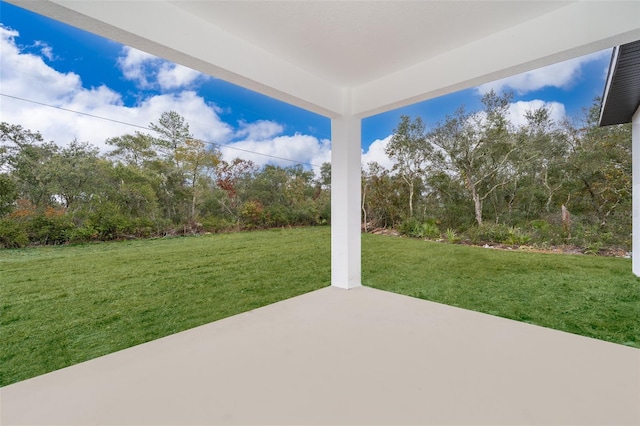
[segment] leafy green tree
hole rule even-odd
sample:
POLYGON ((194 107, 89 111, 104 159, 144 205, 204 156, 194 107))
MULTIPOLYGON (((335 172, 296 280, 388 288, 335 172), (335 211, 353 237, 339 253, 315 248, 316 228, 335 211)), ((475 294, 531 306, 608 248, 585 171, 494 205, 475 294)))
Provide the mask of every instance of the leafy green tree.
POLYGON ((33 132, 18 125, 14 125, 4 122, 0 122, 0 141, 4 149, 2 150, 3 154, 7 154, 7 147, 11 147, 13 145, 19 148, 24 146, 37 145, 43 143, 43 138, 39 132, 33 132))
POLYGON ((286 167, 287 177, 287 183, 284 190, 286 204, 291 212, 290 221, 295 225, 315 225, 318 221, 319 213, 314 199, 316 191, 313 171, 304 169, 299 165, 286 167))
POLYGON ((629 218, 632 187, 631 173, 632 169, 631 158, 631 124, 601 127, 597 126, 599 111, 599 102, 597 99, 581 121, 567 132, 571 134, 571 151, 568 162, 573 180, 573 186, 574 190, 570 199, 571 209, 579 211, 583 209, 592 213, 601 225, 605 225, 615 217, 619 217, 621 222, 625 222, 624 217, 629 218))
POLYGON ((287 196, 286 191, 289 179, 289 175, 286 169, 278 166, 270 165, 266 165, 260 170, 256 172, 251 180, 246 182, 246 199, 259 202, 264 208, 265 222, 271 226, 282 226, 290 224, 293 216, 287 196))
POLYGON ((325 161, 321 166, 316 182, 316 189, 313 198, 317 208, 318 214, 318 223, 323 224, 330 223, 331 213, 331 163, 325 161))
POLYGON ((194 139, 187 139, 184 143, 176 149, 175 157, 178 164, 180 164, 187 175, 187 179, 191 194, 191 206, 189 214, 191 222, 196 220, 196 207, 198 196, 198 183, 218 166, 221 155, 219 151, 214 149, 207 149, 206 145, 202 141, 194 139))
POLYGON ((154 176, 147 171, 131 165, 115 164, 109 171, 108 175, 109 181, 108 190, 105 196, 111 201, 119 206, 121 212, 133 220, 142 218, 149 219, 152 224, 157 222, 161 216, 159 210, 158 201, 154 187, 157 183, 154 176))
POLYGON ((77 203, 90 202, 93 196, 101 191, 104 178, 101 174, 102 169, 99 164, 104 161, 99 158, 99 149, 87 143, 82 143, 74 140, 66 147, 61 149, 52 156, 48 165, 50 182, 54 196, 59 199, 62 206, 68 210, 74 208, 77 203))
POLYGON ((321 166, 320 171, 320 175, 318 179, 318 182, 322 189, 330 189, 331 183, 331 163, 325 161, 321 166))
POLYGON ((136 131, 133 135, 129 134, 107 139, 105 143, 115 148, 107 154, 108 157, 129 165, 134 165, 138 167, 143 167, 144 163, 156 159, 157 154, 153 147, 153 137, 136 131))
POLYGON ((241 188, 242 182, 251 179, 258 168, 252 161, 236 158, 229 162, 223 160, 219 161, 216 173, 216 183, 218 187, 224 191, 224 196, 217 200, 224 210, 233 220, 238 221, 240 217, 238 209, 241 202, 241 188))
POLYGON ((8 170, 13 181, 19 198, 22 198, 41 208, 55 203, 49 175, 52 171, 50 165, 50 160, 58 151, 58 147, 52 143, 44 143, 40 132, 33 132, 18 125, 13 125, 3 122, 0 126, 0 141, 2 145, 2 166, 8 170))
POLYGON ((162 217, 175 224, 184 223, 184 218, 187 211, 186 207, 189 203, 191 199, 189 191, 185 184, 185 177, 181 171, 177 169, 173 163, 162 159, 157 159, 147 163, 144 169, 146 174, 150 175, 150 181, 153 186, 162 213, 162 217))
POLYGON ((11 178, 9 174, 4 173, 0 173, 0 217, 1 217, 11 212, 13 209, 18 196, 17 187, 15 183, 11 178))
POLYGON ((481 98, 485 109, 474 113, 466 113, 462 107, 452 116, 448 116, 446 120, 431 132, 429 139, 432 149, 428 158, 433 172, 456 176, 463 184, 470 195, 474 208, 476 222, 480 227, 483 223, 483 203, 494 191, 507 185, 512 177, 510 160, 514 157, 519 147, 512 136, 511 126, 507 118, 507 111, 512 94, 505 94, 498 96, 492 91, 481 98))
POLYGON ((158 176, 157 192, 160 203, 163 207, 166 217, 176 224, 187 221, 195 214, 194 203, 194 194, 192 182, 189 178, 189 170, 194 164, 187 164, 183 162, 191 158, 189 153, 193 148, 186 145, 194 140, 189 130, 189 125, 183 116, 174 111, 169 111, 162 113, 157 123, 151 123, 150 128, 158 135, 152 138, 152 145, 160 157, 150 162, 148 168, 158 176))
POLYGON ((162 113, 157 123, 150 123, 150 128, 157 133, 157 137, 153 138, 153 144, 163 156, 166 159, 175 161, 175 155, 178 148, 183 147, 189 139, 193 139, 189 129, 189 125, 181 115, 174 111, 170 111, 162 113))
POLYGON ((251 179, 247 181, 245 199, 249 202, 256 202, 262 206, 266 225, 271 226, 294 225, 312 225, 326 222, 329 218, 328 206, 330 202, 327 192, 318 187, 318 183, 314 178, 313 171, 303 169, 301 166, 283 167, 271 165, 267 165, 255 173, 251 179))
POLYGON ((371 224, 374 227, 394 227, 400 223, 405 215, 408 195, 403 189, 405 181, 401 178, 375 162, 369 164, 366 170, 363 171, 363 202, 362 207, 364 211, 363 219, 367 225, 371 224))
POLYGON ((424 124, 420 116, 411 121, 410 117, 403 115, 399 124, 394 130, 393 135, 385 150, 386 154, 395 161, 392 170, 397 173, 405 183, 408 189, 408 199, 409 217, 413 217, 414 211, 414 198, 416 186, 422 180, 425 171, 426 161, 432 149, 427 140, 427 136, 424 124))
POLYGON ((504 187, 494 192, 492 202, 497 217, 506 215, 506 222, 536 219, 544 215, 548 215, 562 204, 561 198, 568 179, 567 166, 568 140, 561 123, 556 123, 551 117, 551 111, 547 108, 543 107, 525 113, 526 122, 514 134, 518 148, 509 162, 511 178, 504 187))
POLYGON ((431 214, 438 219, 444 229, 450 228, 455 229, 466 228, 475 221, 474 209, 469 204, 466 190, 462 182, 457 178, 446 173, 434 173, 429 174, 426 180, 426 184, 429 189, 425 202, 426 207, 431 214))

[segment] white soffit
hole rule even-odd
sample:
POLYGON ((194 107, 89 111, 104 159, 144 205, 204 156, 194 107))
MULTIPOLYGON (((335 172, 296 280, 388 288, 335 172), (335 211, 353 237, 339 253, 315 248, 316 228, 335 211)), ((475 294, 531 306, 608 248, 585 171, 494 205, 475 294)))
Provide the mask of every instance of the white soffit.
POLYGON ((346 114, 366 116, 589 53, 640 38, 640 1, 268 1, 149 1, 9 0, 20 6, 282 100, 330 117, 346 114))
POLYGON ((520 2, 490 1, 475 2, 399 1, 218 1, 209 3, 198 1, 175 1, 175 5, 264 50, 272 52, 286 61, 310 72, 338 87, 355 87, 421 62, 426 59, 521 23, 564 6, 569 2, 524 1, 520 2))

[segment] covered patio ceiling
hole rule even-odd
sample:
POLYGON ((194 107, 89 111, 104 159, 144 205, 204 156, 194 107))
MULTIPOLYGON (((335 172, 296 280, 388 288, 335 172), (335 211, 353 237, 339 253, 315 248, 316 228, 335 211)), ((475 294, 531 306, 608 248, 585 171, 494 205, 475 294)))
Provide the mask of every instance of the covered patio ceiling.
POLYGON ((332 118, 345 114, 363 117, 632 41, 640 38, 640 3, 636 1, 284 1, 147 1, 9 0, 22 7, 276 98, 332 118))

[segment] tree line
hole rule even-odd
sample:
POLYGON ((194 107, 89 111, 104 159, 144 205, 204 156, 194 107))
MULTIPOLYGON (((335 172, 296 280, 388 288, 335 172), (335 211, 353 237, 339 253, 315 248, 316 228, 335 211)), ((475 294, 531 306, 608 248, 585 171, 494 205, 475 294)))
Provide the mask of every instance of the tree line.
POLYGON ((158 121, 149 125, 156 135, 138 132, 107 139, 110 152, 101 155, 98 148, 84 142, 74 141, 63 147, 44 141, 40 134, 16 125, 0 122, 0 247, 20 247, 32 244, 50 244, 147 237, 270 227, 327 224, 330 216, 329 165, 324 165, 320 177, 300 166, 283 167, 268 165, 260 168, 252 162, 238 158, 228 161, 223 160, 219 150, 193 137, 185 118, 170 110, 162 114, 158 121))
MULTIPOLYGON (((365 232, 381 228, 396 229, 411 236, 459 242, 549 246, 575 244, 594 254, 611 247, 631 249, 631 125, 598 127, 599 99, 579 119, 554 122, 550 109, 542 108, 526 112, 524 125, 516 126, 508 119, 512 93, 488 93, 482 97, 482 108, 473 112, 461 108, 429 129, 420 117, 402 116, 385 150, 394 165, 389 169, 373 162, 362 169, 362 221, 365 232)), ((44 141, 40 134, 19 126, 0 122, 0 246, 5 247, 173 235, 286 226, 330 224, 330 163, 323 164, 318 176, 301 166, 283 167, 268 165, 261 167, 240 158, 224 161, 219 150, 193 137, 185 118, 170 110, 149 126, 154 134, 136 132, 108 139, 109 152, 101 155, 97 147, 76 140, 63 147, 44 141)))
POLYGON ((511 245, 577 245, 594 254, 611 247, 631 249, 631 125, 598 127, 599 99, 578 119, 555 122, 548 107, 526 112, 524 125, 516 126, 508 119, 513 94, 490 92, 482 97, 482 109, 468 112, 462 107, 428 130, 421 118, 402 117, 385 151, 395 165, 389 170, 377 164, 369 164, 362 174, 362 208, 365 228, 397 228, 410 235, 455 241, 468 240, 474 243, 503 243, 511 245))

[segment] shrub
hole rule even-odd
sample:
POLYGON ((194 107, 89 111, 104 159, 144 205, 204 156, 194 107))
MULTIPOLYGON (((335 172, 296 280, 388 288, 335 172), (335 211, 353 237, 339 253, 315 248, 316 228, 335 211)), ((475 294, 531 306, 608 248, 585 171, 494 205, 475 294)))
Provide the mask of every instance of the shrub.
POLYGON ((27 246, 29 243, 29 239, 23 223, 9 219, 0 220, 0 247, 7 248, 19 248, 27 246))
POLYGON ((598 254, 603 249, 610 245, 620 244, 620 242, 606 226, 598 224, 588 223, 576 223, 573 229, 571 240, 572 244, 583 247, 585 250, 585 254, 598 254))
POLYGON ((452 228, 447 228, 445 231, 445 237, 446 239, 449 243, 454 244, 460 241, 462 239, 456 234, 455 230, 451 229, 452 228))
POLYGON ((264 208, 262 204, 258 201, 248 201, 243 204, 240 214, 245 226, 252 227, 260 227, 264 225, 264 208))
POLYGON ((506 239, 501 242, 511 245, 523 245, 527 244, 531 242, 531 237, 519 228, 510 227, 509 230, 509 234, 506 239))
POLYGON ((484 224, 481 226, 473 227, 468 230, 469 237, 474 244, 491 242, 496 243, 503 243, 510 237, 510 229, 508 226, 501 224, 484 224))
POLYGON ((120 238, 125 235, 130 234, 134 234, 135 230, 135 225, 133 221, 121 212, 119 207, 114 203, 106 202, 97 206, 94 212, 89 215, 88 225, 97 231, 97 237, 101 240, 111 240, 120 238))
POLYGON ((584 253, 588 255, 598 255, 603 247, 603 244, 599 241, 598 241, 587 244, 584 250, 584 253))
POLYGON ((398 229, 401 234, 407 235, 411 235, 417 227, 419 224, 418 220, 413 218, 411 218, 404 221, 400 224, 399 229, 398 229))
POLYGON ((237 224, 224 218, 213 216, 207 216, 201 220, 202 225, 205 232, 212 232, 214 233, 228 231, 237 228, 237 224))
POLYGON ((297 207, 291 208, 288 216, 289 220, 288 224, 291 225, 297 226, 304 225, 302 226, 314 225, 319 222, 319 214, 316 206, 311 203, 306 203, 297 207))
POLYGON ((529 223, 529 226, 535 230, 546 231, 551 227, 551 224, 545 220, 534 220, 529 223))
POLYGON ((135 234, 138 237, 144 238, 148 238, 156 234, 156 230, 157 226, 151 219, 141 217, 134 220, 135 234))
POLYGON ((289 221, 287 209, 281 204, 275 204, 268 207, 265 212, 266 222, 267 226, 272 227, 276 227, 288 225, 289 221))
POLYGON ((48 212, 43 214, 39 214, 31 217, 27 224, 27 227, 31 243, 42 244, 62 244, 69 241, 69 231, 73 229, 74 225, 68 216, 63 214, 55 214, 48 212))
POLYGON ((81 226, 75 227, 67 231, 67 238, 69 242, 79 243, 93 241, 98 239, 98 231, 94 227, 89 224, 86 224, 81 226))
POLYGON ((426 222, 422 224, 421 230, 425 238, 439 238, 440 236, 440 231, 437 225, 433 223, 426 222))
POLYGON ((416 219, 412 218, 404 221, 401 225, 399 231, 403 234, 413 237, 420 238, 436 238, 440 237, 440 231, 435 220, 431 219, 421 223, 416 219))

